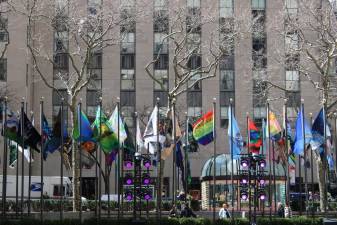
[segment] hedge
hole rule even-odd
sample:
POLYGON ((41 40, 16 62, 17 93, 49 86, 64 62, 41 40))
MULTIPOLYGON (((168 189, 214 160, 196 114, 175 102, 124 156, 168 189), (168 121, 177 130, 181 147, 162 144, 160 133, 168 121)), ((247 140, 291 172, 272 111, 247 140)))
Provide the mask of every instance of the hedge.
MULTIPOLYGON (((143 220, 144 223, 138 223, 145 225, 155 225, 159 224, 163 225, 249 225, 248 219, 242 219, 240 218, 232 220, 216 220, 214 224, 213 224, 211 220, 206 218, 162 218, 160 223, 153 218, 147 220, 143 220)), ((269 218, 257 218, 257 225, 322 225, 322 218, 315 218, 295 217, 290 219, 278 218, 273 218, 270 221, 269 218)), ((16 220, 8 220, 0 219, 0 225, 39 225, 41 224, 39 220, 30 219, 16 220)), ((131 219, 122 219, 118 221, 115 219, 110 219, 102 218, 98 224, 105 225, 126 225, 133 224, 131 219)), ((69 220, 67 219, 62 221, 44 221, 43 225, 81 225, 80 221, 75 219, 69 220)), ((94 225, 97 221, 93 218, 82 222, 82 225, 94 225)))

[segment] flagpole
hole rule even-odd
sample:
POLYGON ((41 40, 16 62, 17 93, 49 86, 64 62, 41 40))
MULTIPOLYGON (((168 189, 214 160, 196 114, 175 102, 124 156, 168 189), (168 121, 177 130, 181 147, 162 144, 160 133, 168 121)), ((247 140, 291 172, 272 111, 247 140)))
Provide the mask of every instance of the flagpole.
POLYGON ((272 170, 271 163, 271 158, 270 147, 271 143, 270 138, 270 126, 269 103, 269 99, 267 99, 267 120, 268 142, 268 151, 269 169, 269 179, 268 186, 269 206, 270 208, 269 213, 269 217, 270 221, 272 217, 272 204, 271 187, 271 168, 272 170))
POLYGON ((215 197, 216 185, 216 153, 217 155, 216 148, 216 98, 213 98, 213 161, 214 159, 213 168, 213 224, 215 223, 216 217, 216 201, 215 197))
POLYGON ((21 107, 21 111, 20 122, 21 126, 20 130, 21 136, 22 155, 21 162, 22 165, 21 170, 21 220, 23 217, 24 209, 24 117, 23 119, 24 113, 24 107, 25 103, 24 102, 24 98, 22 98, 21 107))
MULTIPOLYGON (((248 214, 249 224, 251 224, 251 192, 251 169, 249 165, 248 172, 248 205, 249 209, 248 210, 248 214)), ((247 154, 250 160, 251 157, 250 156, 249 146, 250 144, 250 140, 249 123, 249 114, 250 113, 246 112, 246 116, 247 134, 247 141, 248 139, 247 148, 247 154)))
POLYGON ((19 212, 19 198, 18 200, 19 192, 19 185, 18 187, 19 181, 19 149, 18 151, 19 145, 17 141, 16 146, 16 193, 15 202, 16 212, 16 216, 18 216, 19 212))
MULTIPOLYGON (((172 167, 172 189, 173 195, 172 202, 175 206, 176 202, 176 171, 176 150, 177 152, 176 145, 176 129, 175 107, 175 99, 173 99, 171 108, 172 118, 172 135, 174 148, 173 155, 172 160, 173 158, 172 167)), ((177 183, 179 182, 177 179, 177 183)))
POLYGON ((82 115, 81 117, 82 109, 82 98, 80 98, 80 100, 78 104, 78 120, 79 138, 79 175, 80 188, 79 192, 80 196, 79 203, 80 207, 79 214, 79 218, 80 224, 82 221, 82 144, 81 146, 82 142, 82 115))
POLYGON ((232 215, 232 221, 234 221, 234 183, 233 178, 234 164, 233 159, 234 161, 233 149, 234 145, 233 147, 233 100, 234 99, 230 98, 230 106, 229 104, 231 114, 230 117, 231 117, 230 120, 231 121, 230 126, 230 134, 231 142, 230 140, 231 156, 231 195, 232 215))
MULTIPOLYGON (((43 200, 44 186, 43 182, 44 182, 43 176, 44 172, 43 167, 44 163, 43 162, 44 145, 43 126, 44 104, 43 106, 44 97, 41 97, 40 100, 40 134, 42 135, 41 139, 41 143, 40 162, 40 181, 41 185, 40 202, 40 221, 42 225, 43 223, 43 206, 44 202, 43 200)), ((46 134, 44 135, 49 135, 47 134, 46 134)))
MULTIPOLYGON (((300 195, 299 204, 300 202, 299 211, 299 215, 302 215, 302 202, 303 204, 302 195, 302 181, 301 160, 301 156, 299 153, 298 157, 299 173, 299 191, 300 195)), ((304 124, 304 120, 303 103, 301 98, 301 104, 300 111, 302 111, 301 126, 301 130, 302 132, 304 145, 303 146, 303 151, 305 151, 305 139, 304 124)))
POLYGON ((117 132, 118 150, 117 150, 118 152, 117 157, 118 155, 117 166, 117 178, 118 202, 118 221, 120 220, 121 208, 123 211, 123 204, 121 207, 121 194, 123 199, 123 193, 121 193, 121 186, 123 185, 121 181, 121 169, 120 171, 121 163, 121 155, 119 142, 120 142, 119 126, 120 108, 120 99, 121 98, 117 97, 117 105, 118 119, 117 126, 118 124, 117 132))
POLYGON ((284 129, 285 142, 286 160, 286 189, 285 187, 286 193, 286 203, 289 204, 290 204, 290 188, 289 163, 289 153, 288 138, 287 121, 287 99, 284 99, 283 111, 284 113, 283 123, 284 129))
MULTIPOLYGON (((29 148, 30 152, 29 150, 29 162, 28 166, 29 164, 28 173, 29 173, 28 180, 28 200, 27 204, 28 210, 28 216, 30 216, 31 210, 31 187, 32 165, 31 166, 32 158, 32 151, 30 150, 33 150, 29 148)), ((33 113, 32 111, 30 112, 31 116, 31 120, 33 120, 33 113)))
POLYGON ((303 112, 302 119, 303 121, 302 130, 304 141, 303 145, 304 153, 304 170, 305 188, 305 194, 306 200, 305 204, 306 206, 305 208, 307 217, 309 215, 308 208, 308 201, 309 203, 308 196, 308 178, 306 165, 307 159, 307 151, 305 141, 306 137, 305 136, 305 129, 304 125, 305 121, 304 102, 304 99, 301 99, 303 112))
MULTIPOLYGON (((313 152, 311 148, 310 155, 310 162, 311 178, 311 190, 312 194, 311 197, 312 204, 311 215, 312 213, 312 218, 314 217, 314 213, 315 213, 313 208, 314 204, 314 197, 313 199, 314 193, 314 179, 313 162, 313 152)), ((313 115, 312 113, 309 113, 310 117, 310 123, 312 127, 313 115)))
POLYGON ((277 204, 276 187, 276 176, 275 178, 276 174, 275 161, 275 141, 272 141, 272 155, 273 161, 272 159, 273 169, 273 188, 274 194, 273 192, 274 196, 274 210, 276 213, 277 209, 277 204))
MULTIPOLYGON (((61 101, 61 116, 60 114, 61 120, 61 126, 60 124, 61 130, 61 143, 60 154, 61 158, 60 169, 60 173, 61 177, 60 182, 60 221, 64 220, 63 219, 63 194, 64 196, 63 189, 63 165, 64 159, 63 155, 64 147, 64 117, 63 113, 64 109, 64 99, 62 96, 61 101)), ((73 168, 74 171, 77 168, 73 168)), ((75 151, 74 149, 73 151, 75 151)))
POLYGON ((7 97, 5 97, 4 102, 3 121, 3 130, 4 134, 3 135, 4 143, 3 162, 3 172, 2 197, 2 215, 4 219, 6 216, 6 202, 7 192, 6 194, 7 188, 7 161, 8 149, 6 133, 7 119, 7 97))
POLYGON ((185 168, 184 172, 185 180, 185 192, 186 194, 185 203, 187 202, 188 188, 188 172, 187 157, 189 145, 189 120, 187 112, 185 112, 186 118, 186 128, 185 133, 186 143, 185 150, 184 155, 185 153, 185 160, 184 158, 185 164, 185 168))
MULTIPOLYGON (((157 164, 158 170, 158 187, 157 204, 157 222, 161 223, 160 222, 161 218, 161 192, 162 194, 161 187, 161 169, 162 171, 161 165, 162 167, 161 160, 161 149, 159 149, 160 145, 159 144, 159 108, 159 104, 160 98, 157 97, 156 101, 157 113, 157 146, 158 162, 158 166, 157 164)), ((173 193, 174 195, 176 194, 174 193, 173 193)))
MULTIPOLYGON (((101 210, 102 206, 101 195, 102 179, 101 173, 102 167, 99 168, 100 172, 99 170, 98 192, 98 201, 99 205, 98 220, 100 224, 101 216, 101 210)), ((102 165, 102 152, 100 149, 99 154, 99 163, 101 167, 102 165)), ((99 97, 99 101, 100 113, 102 113, 102 97, 99 97)), ((100 116, 100 129, 101 127, 101 114, 100 116)), ((100 131, 101 132, 101 128, 100 131)), ((101 135, 101 133, 99 134, 101 135)))
MULTIPOLYGON (((324 156, 322 161, 325 179, 325 187, 326 192, 325 192, 323 197, 324 199, 325 204, 324 205, 324 215, 326 215, 327 207, 326 209, 327 203, 327 183, 328 183, 326 179, 327 169, 327 149, 326 145, 327 139, 327 134, 326 126, 327 128, 326 115, 326 99, 323 99, 323 107, 324 125, 324 145, 323 143, 324 151, 324 156)), ((320 197, 322 197, 321 195, 320 197)))
POLYGON ((109 165, 105 159, 105 165, 106 169, 105 167, 107 184, 106 186, 108 190, 106 191, 108 195, 108 217, 109 219, 111 215, 110 200, 111 202, 110 195, 110 175, 112 163, 111 161, 111 165, 110 163, 109 165))

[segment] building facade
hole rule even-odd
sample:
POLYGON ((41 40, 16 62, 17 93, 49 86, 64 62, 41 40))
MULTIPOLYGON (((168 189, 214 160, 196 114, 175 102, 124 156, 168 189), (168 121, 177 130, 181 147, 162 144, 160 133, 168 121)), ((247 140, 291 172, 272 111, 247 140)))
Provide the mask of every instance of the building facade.
MULTIPOLYGON (((99 97, 102 96, 105 110, 111 113, 119 97, 122 115, 131 131, 135 131, 135 112, 148 115, 159 97, 161 110, 167 106, 167 94, 175 85, 175 73, 172 61, 174 54, 174 43, 162 39, 170 33, 171 18, 175 17, 173 8, 182 8, 195 18, 210 17, 212 22, 203 25, 188 34, 193 37, 193 43, 198 50, 194 52, 188 65, 190 69, 195 69, 208 63, 207 48, 203 43, 209 40, 211 33, 226 49, 217 69, 217 76, 201 81, 177 98, 177 109, 182 128, 184 126, 185 114, 192 120, 212 109, 213 98, 216 98, 216 149, 218 154, 230 153, 227 134, 228 122, 227 112, 232 98, 236 118, 239 124, 243 138, 247 137, 246 113, 261 127, 262 119, 266 118, 266 101, 271 98, 270 107, 282 124, 284 98, 287 98, 288 117, 294 122, 302 99, 304 99, 306 116, 311 112, 315 114, 319 110, 320 95, 313 90, 311 82, 301 76, 295 65, 279 62, 279 54, 285 52, 290 45, 298 45, 298 39, 295 32, 284 35, 282 31, 286 25, 286 15, 297 16, 302 15, 296 0, 251 0, 247 1, 225 0, 183 0, 179 1, 157 0, 113 0, 115 4, 120 5, 121 19, 125 13, 139 13, 133 8, 142 8, 142 16, 136 15, 136 19, 120 25, 121 37, 117 44, 93 52, 87 71, 92 74, 92 80, 81 92, 78 98, 82 98, 83 108, 89 117, 94 118, 99 97), (158 60, 151 69, 155 77, 163 82, 162 87, 150 78, 144 67, 157 56, 158 60), (265 81, 266 76, 271 81, 287 90, 271 89, 265 81), (235 29, 237 20, 246 25, 246 29, 239 31, 235 29)), ((0 85, 7 90, 10 97, 9 106, 15 112, 19 109, 22 96, 27 104, 27 112, 31 111, 39 118, 40 97, 44 97, 45 113, 50 124, 57 115, 61 102, 59 92, 67 102, 69 97, 62 79, 75 72, 72 63, 67 56, 67 51, 74 51, 68 31, 58 25, 54 31, 43 24, 35 24, 35 32, 43 37, 42 49, 55 57, 53 65, 40 62, 40 68, 57 91, 47 87, 34 66, 34 59, 27 48, 27 17, 11 12, 1 13, 2 29, 0 33, 0 45, 10 44, 0 63, 0 85)), ((213 153, 213 143, 206 146, 200 146, 199 151, 190 153, 192 183, 191 189, 196 197, 201 197, 201 187, 200 178, 203 166, 213 153)), ((45 175, 59 176, 60 160, 59 153, 49 154, 44 164, 45 175)), ((165 160, 164 177, 164 189, 167 196, 172 197, 172 155, 165 160)), ((78 0, 88 15, 97 13, 106 3, 100 0, 78 0)), ((95 170, 83 168, 83 174, 90 186, 96 177, 95 170)), ((59 7, 64 7, 63 14, 58 16, 71 16, 77 14, 66 8, 66 1, 57 0, 59 7)), ((34 153, 33 174, 38 176, 40 172, 39 155, 34 153)), ((111 192, 115 191, 115 174, 112 170, 110 182, 111 192)), ((71 119, 67 105, 64 106, 66 118, 71 119)), ((301 60, 299 55, 295 58, 286 59, 292 61, 301 60)), ((72 176, 70 171, 65 170, 66 176, 72 176)), ((9 174, 15 174, 15 170, 9 169, 9 174)), ((38 128, 40 123, 35 119, 38 128)), ((1 6, 6 2, 2 1, 1 6)))

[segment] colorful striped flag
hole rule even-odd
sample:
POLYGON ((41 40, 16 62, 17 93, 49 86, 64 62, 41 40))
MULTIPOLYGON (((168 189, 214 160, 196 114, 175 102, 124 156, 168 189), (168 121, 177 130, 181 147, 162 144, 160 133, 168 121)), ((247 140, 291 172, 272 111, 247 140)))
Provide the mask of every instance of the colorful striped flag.
POLYGON ((269 129, 269 132, 267 132, 267 137, 269 134, 271 139, 276 139, 276 140, 280 138, 281 136, 282 129, 278 121, 277 120, 276 115, 272 112, 270 110, 269 115, 269 121, 267 121, 267 124, 266 129, 269 129))
POLYGON ((214 112, 210 111, 204 115, 199 119, 196 122, 193 126, 193 135, 194 137, 198 142, 199 143, 203 145, 206 145, 213 141, 214 118, 214 117, 213 113, 214 112))
POLYGON ((249 141, 249 148, 251 153, 255 154, 259 154, 260 148, 262 145, 262 141, 260 132, 254 123, 249 117, 248 119, 248 123, 249 141))

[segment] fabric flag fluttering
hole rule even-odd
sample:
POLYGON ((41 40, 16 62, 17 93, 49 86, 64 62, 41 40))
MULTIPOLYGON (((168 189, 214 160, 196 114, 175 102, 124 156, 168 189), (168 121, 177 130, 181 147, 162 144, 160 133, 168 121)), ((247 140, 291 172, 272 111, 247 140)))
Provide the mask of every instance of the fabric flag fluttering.
POLYGON ((10 141, 9 144, 9 148, 10 152, 9 157, 9 168, 14 168, 17 162, 17 143, 13 142, 15 141, 10 141))
POLYGON ((294 147, 293 151, 295 155, 299 155, 303 153, 304 151, 304 144, 308 144, 311 142, 312 136, 311 129, 308 123, 305 119, 303 113, 303 107, 301 107, 301 109, 298 115, 296 122, 295 138, 294 143, 294 147), (304 135, 303 133, 302 126, 304 126, 304 135), (304 117, 304 121, 303 119, 304 117))
POLYGON ((231 150, 231 154, 232 154, 234 159, 236 159, 240 158, 241 148, 242 150, 243 144, 243 140, 240 131, 239 127, 235 118, 231 111, 232 111, 231 106, 228 111, 228 113, 229 123, 228 128, 229 146, 231 150), (234 149, 231 149, 231 145, 232 147, 234 149))
POLYGON ((144 142, 142 136, 140 128, 139 119, 137 116, 136 125, 136 143, 138 147, 138 152, 141 152, 141 150, 144 146, 144 142))
POLYGON ((248 147, 251 153, 255 154, 259 154, 261 146, 262 146, 262 142, 260 132, 254 123, 249 117, 248 119, 248 123, 249 141, 249 145, 248 147))
POLYGON ((114 132, 116 135, 117 137, 119 130, 119 134, 120 146, 126 140, 127 136, 127 135, 124 124, 120 115, 117 114, 119 114, 118 110, 118 106, 117 105, 114 111, 111 116, 107 122, 108 127, 109 125, 110 130, 114 132))
MULTIPOLYGON (((19 123, 18 131, 20 136, 19 140, 21 140, 22 135, 25 138, 24 139, 24 143, 38 152, 40 152, 39 148, 36 146, 40 143, 41 139, 41 136, 35 128, 32 123, 28 118, 25 112, 23 114, 23 124, 24 128, 23 129, 24 133, 22 134, 21 133, 21 123, 19 123)), ((19 141, 18 143, 20 143, 19 141)))
POLYGON ((293 138, 293 133, 290 124, 286 118, 285 125, 285 129, 287 129, 287 137, 286 137, 288 144, 287 143, 288 149, 288 162, 289 176, 290 182, 291 184, 295 184, 296 172, 296 157, 292 150, 293 148, 294 143, 293 138))
POLYGON ((277 140, 281 138, 282 129, 281 126, 277 120, 276 115, 271 111, 269 111, 269 116, 268 114, 269 120, 269 122, 267 119, 267 123, 266 127, 267 131, 266 133, 266 137, 269 137, 270 134, 270 139, 277 140), (268 131, 269 128, 269 133, 268 131))
POLYGON ((104 153, 109 154, 113 151, 113 150, 118 149, 118 139, 116 135, 113 131, 111 131, 108 125, 107 118, 103 112, 102 111, 100 107, 99 106, 96 113, 96 117, 94 123, 93 122, 92 127, 94 130, 94 140, 99 143, 100 146, 104 153))
POLYGON ((76 120, 73 133, 73 137, 76 141, 81 142, 81 150, 85 150, 86 152, 91 153, 95 151, 96 149, 96 145, 94 140, 93 139, 93 131, 90 124, 89 120, 82 110, 81 113, 78 107, 77 117, 77 120, 76 120))
MULTIPOLYGON (((312 150, 316 150, 320 148, 324 143, 324 121, 325 117, 323 108, 322 108, 316 117, 313 123, 312 128, 312 138, 310 142, 310 147, 311 145, 312 150)), ((328 131, 331 131, 328 129, 328 125, 326 124, 327 127, 326 132, 326 137, 330 136, 329 135, 328 131)))
POLYGON ((158 128, 157 125, 159 120, 158 115, 158 108, 159 107, 155 106, 150 117, 147 125, 143 135, 145 148, 148 148, 149 146, 149 151, 151 154, 155 154, 157 151, 157 137, 159 140, 159 147, 161 150, 166 139, 166 137, 162 134, 160 133, 158 128))
POLYGON ((194 123, 193 128, 193 135, 194 137, 198 142, 199 143, 203 145, 206 145, 212 142, 214 137, 213 131, 214 129, 214 118, 213 111, 209 111, 194 123))

